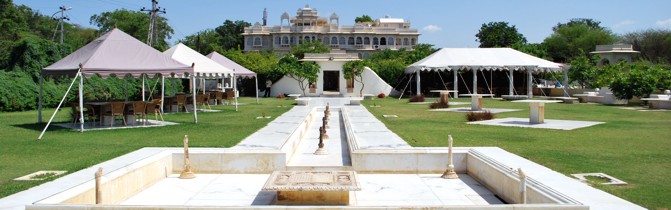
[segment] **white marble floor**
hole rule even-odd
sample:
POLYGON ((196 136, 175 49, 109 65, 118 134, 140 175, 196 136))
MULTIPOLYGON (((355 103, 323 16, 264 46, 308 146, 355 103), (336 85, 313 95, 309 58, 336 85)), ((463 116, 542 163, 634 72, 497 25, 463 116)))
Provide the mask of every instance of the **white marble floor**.
MULTIPOLYGON (((442 179, 439 174, 358 174, 362 190, 350 193, 351 206, 407 206, 470 205, 479 205, 502 204, 500 200, 491 192, 467 175, 461 173, 459 179, 442 179)), ((268 174, 198 174, 195 179, 177 179, 178 175, 175 174, 155 184, 121 203, 121 205, 168 205, 213 206, 242 206, 271 205, 275 196, 274 192, 260 190, 268 177, 268 174)))
POLYGON ((510 118, 505 118, 489 120, 482 121, 468 122, 468 124, 490 125, 497 126, 521 127, 532 128, 552 129, 563 130, 572 130, 580 128, 588 127, 604 123, 605 122, 582 121, 565 120, 561 120, 545 119, 543 124, 530 124, 528 118, 518 118, 508 117, 510 118))

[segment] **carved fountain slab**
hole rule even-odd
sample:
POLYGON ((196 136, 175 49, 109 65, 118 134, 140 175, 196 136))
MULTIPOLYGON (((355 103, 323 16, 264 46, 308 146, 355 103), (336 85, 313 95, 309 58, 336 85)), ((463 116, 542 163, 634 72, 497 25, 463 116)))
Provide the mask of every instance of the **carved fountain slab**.
POLYGON ((349 205, 349 192, 361 190, 356 172, 352 171, 275 171, 270 177, 261 190, 268 191, 277 191, 276 204, 303 205, 349 205))

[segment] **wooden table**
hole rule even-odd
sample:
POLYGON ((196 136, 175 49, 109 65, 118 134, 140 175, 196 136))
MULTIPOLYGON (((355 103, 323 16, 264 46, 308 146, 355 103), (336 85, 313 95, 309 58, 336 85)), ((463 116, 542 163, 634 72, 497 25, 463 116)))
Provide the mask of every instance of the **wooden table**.
POLYGON ((111 103, 109 102, 86 102, 83 104, 88 105, 89 105, 93 107, 95 113, 96 113, 98 120, 102 126, 103 115, 106 110, 106 107, 111 103))
POLYGON ((440 93, 440 102, 443 103, 447 104, 449 100, 449 93, 458 93, 458 91, 452 90, 432 90, 429 92, 436 92, 440 93))
POLYGON ((470 96, 471 98, 471 110, 474 111, 478 111, 482 110, 482 96, 494 96, 494 94, 459 94, 459 96, 470 96))
POLYGON ((544 123, 545 102, 546 103, 558 103, 563 101, 557 100, 536 100, 530 99, 528 100, 523 100, 511 101, 514 102, 518 102, 529 103, 530 105, 530 111, 529 120, 530 124, 540 124, 544 123))

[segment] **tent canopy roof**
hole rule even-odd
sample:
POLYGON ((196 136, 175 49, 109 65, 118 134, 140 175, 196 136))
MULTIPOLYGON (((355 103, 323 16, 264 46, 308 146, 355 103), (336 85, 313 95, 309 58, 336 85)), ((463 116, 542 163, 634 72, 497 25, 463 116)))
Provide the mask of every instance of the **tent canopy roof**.
POLYGON ((518 70, 545 71, 562 71, 563 65, 552 62, 509 48, 443 48, 423 59, 412 64, 405 69, 405 73, 414 73, 417 71, 436 71, 472 69, 479 70, 505 70, 509 69, 518 70))
POLYGON ((221 65, 230 69, 234 70, 236 76, 241 77, 254 77, 258 74, 242 66, 235 62, 220 54, 216 52, 213 52, 205 56, 212 60, 221 65))
POLYGON ((46 75, 74 75, 78 70, 81 64, 84 76, 90 76, 97 74, 103 77, 107 77, 111 75, 123 76, 128 75, 139 76, 143 74, 152 75, 158 74, 167 75, 174 74, 179 77, 194 73, 190 65, 186 65, 174 60, 151 47, 118 29, 115 28, 62 59, 43 69, 42 72, 46 75))
POLYGON ((194 71, 196 76, 203 77, 225 77, 233 75, 233 71, 225 67, 181 43, 178 44, 165 51, 164 54, 184 64, 189 65, 194 64, 194 71))

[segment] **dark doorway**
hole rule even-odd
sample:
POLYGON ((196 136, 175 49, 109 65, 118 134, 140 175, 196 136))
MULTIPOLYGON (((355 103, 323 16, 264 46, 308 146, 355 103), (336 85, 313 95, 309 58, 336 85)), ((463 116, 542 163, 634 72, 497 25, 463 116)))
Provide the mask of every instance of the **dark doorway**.
POLYGON ((324 83, 323 90, 326 91, 339 91, 339 71, 323 71, 323 79, 324 83))

